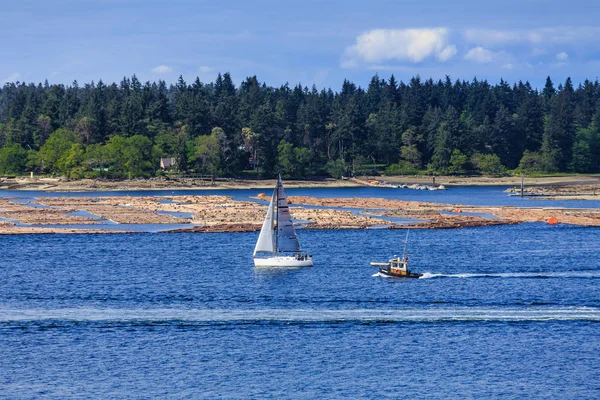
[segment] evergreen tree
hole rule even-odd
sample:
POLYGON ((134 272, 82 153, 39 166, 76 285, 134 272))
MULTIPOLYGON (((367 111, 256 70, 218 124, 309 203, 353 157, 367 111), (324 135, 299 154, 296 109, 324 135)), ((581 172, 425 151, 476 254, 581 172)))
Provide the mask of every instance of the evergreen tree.
POLYGON ((495 117, 493 128, 493 137, 491 145, 492 153, 498 155, 503 165, 507 165, 511 168, 516 168, 524 150, 520 148, 519 144, 516 140, 516 131, 513 119, 508 110, 504 105, 500 105, 495 117))
POLYGON ((558 93, 551 103, 551 110, 547 120, 545 129, 542 149, 547 167, 549 171, 566 171, 572 159, 572 149, 575 133, 573 98, 573 88, 570 77, 566 79, 565 86, 560 88, 558 93))
POLYGON ((457 113, 453 106, 449 106, 438 129, 437 137, 432 160, 432 166, 435 171, 442 173, 446 173, 450 165, 451 153, 456 146, 457 140, 460 134, 460 125, 457 113))
POLYGON ((551 110, 552 102, 556 94, 556 90, 555 89, 552 81, 549 75, 546 80, 544 88, 542 92, 542 103, 544 110, 546 114, 551 110))
POLYGON ((209 167, 220 174, 234 176, 250 166, 265 176, 273 176, 277 169, 289 164, 289 173, 297 176, 328 171, 334 175, 370 172, 405 173, 426 166, 441 172, 454 172, 497 165, 530 170, 600 172, 600 140, 597 127, 600 123, 600 84, 587 80, 574 87, 570 78, 556 88, 549 76, 540 93, 527 82, 489 84, 486 80, 452 81, 449 76, 436 81, 415 76, 407 84, 391 76, 386 80, 374 75, 366 90, 345 79, 338 91, 285 84, 271 88, 254 76, 246 78, 237 88, 229 73, 218 74, 216 82, 204 83, 197 77, 189 84, 181 77, 170 87, 163 81, 142 83, 135 75, 105 86, 101 80, 80 86, 75 80, 71 85, 8 83, 0 88, 0 150, 4 149, 5 171, 22 171, 23 154, 48 171, 73 176, 148 176, 156 170, 159 157, 176 157, 181 170, 194 169, 209 170, 206 162, 199 166, 196 149, 199 142, 208 149, 218 142, 219 168, 209 167), (67 131, 75 136, 63 145, 59 159, 50 155, 56 147, 55 131, 67 131), (138 160, 140 154, 149 158, 137 169, 126 158, 138 160), (144 151, 133 154, 130 146, 141 145, 144 151), (476 166, 464 161, 464 157, 481 162, 476 166))

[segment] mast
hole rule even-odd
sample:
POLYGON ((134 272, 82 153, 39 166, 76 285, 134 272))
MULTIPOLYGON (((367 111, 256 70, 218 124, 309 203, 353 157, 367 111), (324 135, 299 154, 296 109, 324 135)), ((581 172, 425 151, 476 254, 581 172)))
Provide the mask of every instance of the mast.
POLYGON ((408 240, 409 230, 407 230, 407 234, 405 240, 403 252, 403 257, 402 255, 403 259, 404 259, 406 255, 407 242, 408 240))
POLYGON ((280 178, 280 174, 278 174, 278 177, 276 187, 276 203, 275 201, 276 209, 276 215, 275 236, 275 248, 276 256, 278 256, 279 248, 279 232, 279 188, 281 180, 280 178))
POLYGON ((521 174, 521 196, 523 199, 524 195, 524 176, 522 172, 521 174))

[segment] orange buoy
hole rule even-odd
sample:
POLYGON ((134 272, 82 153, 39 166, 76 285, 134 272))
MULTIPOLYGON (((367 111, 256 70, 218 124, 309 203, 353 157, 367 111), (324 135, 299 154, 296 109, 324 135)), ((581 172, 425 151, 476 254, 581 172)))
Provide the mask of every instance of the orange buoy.
POLYGON ((552 217, 548 220, 548 224, 553 225, 557 225, 558 223, 558 219, 554 217, 552 217))
POLYGON ((454 212, 459 213, 461 212, 461 209, 460 208, 456 208, 454 211, 454 212))

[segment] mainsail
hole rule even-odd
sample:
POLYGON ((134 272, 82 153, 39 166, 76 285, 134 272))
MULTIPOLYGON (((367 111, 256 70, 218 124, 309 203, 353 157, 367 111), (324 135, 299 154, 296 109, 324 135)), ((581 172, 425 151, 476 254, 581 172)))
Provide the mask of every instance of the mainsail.
POLYGON ((301 250, 291 218, 283 187, 283 183, 279 175, 277 186, 277 247, 278 251, 287 252, 300 252, 301 250))
POLYGON ((257 252, 275 253, 274 235, 274 208, 275 198, 276 192, 274 191, 269 205, 267 213, 260 232, 259 237, 254 250, 254 256, 256 256, 257 252))

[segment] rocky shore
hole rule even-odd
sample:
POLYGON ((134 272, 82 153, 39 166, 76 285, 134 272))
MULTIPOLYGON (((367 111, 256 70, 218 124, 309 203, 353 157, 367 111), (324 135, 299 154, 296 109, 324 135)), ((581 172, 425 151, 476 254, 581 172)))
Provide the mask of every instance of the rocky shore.
MULTIPOLYGON (((276 184, 274 179, 237 179, 221 178, 210 181, 189 177, 168 178, 164 177, 157 178, 124 180, 90 179, 71 180, 63 178, 54 178, 42 176, 36 177, 0 177, 0 190, 30 190, 56 192, 155 190, 184 190, 272 188, 276 184)), ((403 184, 433 184, 433 177, 429 175, 407 175, 405 176, 364 176, 357 180, 328 178, 303 180, 286 180, 286 188, 339 187, 356 187, 363 186, 371 180, 384 181, 394 185, 403 184)), ((521 182, 521 176, 490 177, 480 176, 463 177, 451 176, 435 176, 435 185, 454 186, 519 186, 521 182)), ((580 176, 565 176, 530 178, 526 178, 526 184, 528 189, 533 186, 548 185, 600 185, 600 177, 584 175, 580 176)))
MULTIPOLYGON (((579 184, 575 185, 569 184, 551 185, 527 187, 523 194, 527 197, 533 196, 548 200, 600 200, 600 183, 595 184, 579 184)), ((507 190, 509 192, 515 195, 520 195, 520 188, 512 188, 507 190)))

